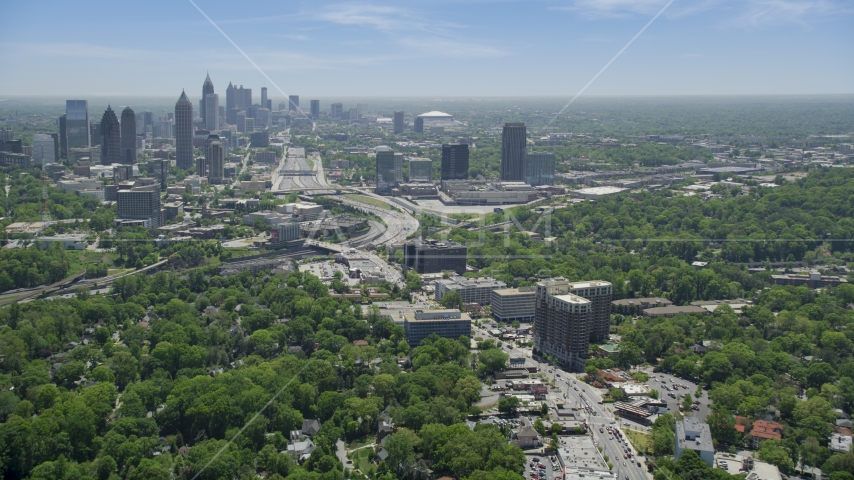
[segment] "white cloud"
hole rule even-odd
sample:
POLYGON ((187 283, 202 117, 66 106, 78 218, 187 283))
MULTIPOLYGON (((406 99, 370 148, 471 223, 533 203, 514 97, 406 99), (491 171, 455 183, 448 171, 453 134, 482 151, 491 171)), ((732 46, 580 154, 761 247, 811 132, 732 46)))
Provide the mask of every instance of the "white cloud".
POLYGON ((400 41, 401 45, 411 48, 420 50, 427 56, 434 56, 458 58, 492 58, 505 56, 506 52, 500 49, 485 45, 433 38, 407 38, 400 41))
MULTIPOLYGON (((749 27, 774 26, 793 24, 809 25, 818 18, 854 12, 854 5, 848 0, 696 0, 692 1, 676 0, 667 11, 667 17, 682 17, 717 10, 728 18, 723 22, 726 26, 749 27)), ((552 10, 572 12, 588 18, 620 18, 638 15, 653 15, 665 5, 668 0, 570 0, 565 3, 548 7, 552 10)))
POLYGON ((854 12, 854 6, 850 3, 845 3, 833 0, 751 0, 743 4, 743 10, 735 17, 728 21, 727 25, 750 28, 779 26, 793 24, 798 24, 809 27, 813 23, 819 19, 854 12))

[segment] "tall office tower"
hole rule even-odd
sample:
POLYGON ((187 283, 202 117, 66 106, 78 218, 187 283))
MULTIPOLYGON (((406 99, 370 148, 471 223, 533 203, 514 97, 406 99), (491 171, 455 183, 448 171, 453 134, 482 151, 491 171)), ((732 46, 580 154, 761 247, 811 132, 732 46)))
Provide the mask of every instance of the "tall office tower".
POLYGON ((390 195, 392 189, 397 187, 402 181, 402 169, 403 157, 402 153, 395 152, 390 148, 386 146, 381 146, 375 148, 376 156, 376 193, 382 195, 390 195))
POLYGON ((203 112, 205 116, 203 119, 204 120, 205 128, 210 131, 213 130, 219 130, 219 103, 218 94, 207 94, 205 97, 205 109, 203 112))
MULTIPOLYGON (((121 147, 121 159, 119 163, 127 165, 132 165, 136 163, 138 158, 137 151, 137 117, 132 108, 128 106, 122 111, 121 120, 121 132, 122 136, 121 147)), ((144 122, 144 114, 142 117, 144 122)))
POLYGON ((469 151, 468 144, 461 143, 455 144, 446 144, 442 145, 441 176, 441 180, 463 180, 468 179, 469 161, 469 151))
POLYGON ((550 185, 554 185, 555 157, 555 153, 545 152, 531 152, 527 153, 526 164, 525 183, 531 186, 550 185))
POLYGON ((289 95, 289 111, 298 111, 299 109, 299 96, 297 95, 289 95))
POLYGON ((349 110, 349 114, 347 115, 347 119, 352 121, 358 119, 359 117, 357 108, 350 108, 349 110))
POLYGON ((114 163, 121 163, 122 156, 121 152, 122 140, 122 128, 116 115, 108 104, 108 108, 104 113, 100 122, 101 150, 101 165, 110 165, 114 163))
POLYGON ((32 140, 33 142, 33 164, 38 165, 44 165, 54 163, 58 163, 58 147, 57 143, 58 137, 54 134, 33 134, 32 140))
POLYGON ((414 132, 419 133, 423 133, 424 127, 423 122, 424 124, 424 118, 419 116, 415 118, 414 123, 414 132))
POLYGON ((266 108, 258 108, 255 112, 255 122, 258 127, 266 129, 270 126, 272 116, 270 110, 266 108))
POLYGON ((240 111, 240 110, 236 108, 232 108, 227 110, 226 111, 226 121, 225 123, 229 125, 236 125, 237 123, 237 115, 240 111))
POLYGON ((432 178, 432 160, 428 158, 413 158, 409 160, 409 182, 431 182, 432 178))
POLYGON ((243 111, 241 111, 236 114, 235 122, 238 132, 246 132, 246 113, 243 111))
POLYGON ((225 111, 224 107, 220 105, 218 108, 218 121, 221 126, 225 121, 225 111))
POLYGON ((151 162, 149 172, 153 175, 160 181, 160 185, 161 191, 166 191, 167 187, 168 179, 168 175, 169 159, 158 159, 151 162))
MULTIPOLYGON (((207 105, 206 101, 207 95, 214 94, 214 86, 212 82, 208 73, 205 80, 203 84, 200 106, 200 116, 203 122, 207 122, 208 117, 207 114, 207 105)), ((212 126, 205 123, 205 128, 209 130, 212 129, 212 126)))
POLYGON ((152 131, 153 137, 158 138, 163 138, 170 139, 174 137, 172 132, 173 126, 173 122, 170 120, 159 120, 154 123, 152 131))
POLYGON ((207 175, 209 179, 209 183, 216 184, 221 184, 224 176, 224 150, 223 145, 218 135, 213 134, 208 137, 205 153, 207 168, 207 175))
POLYGON ((318 100, 310 100, 310 115, 314 118, 318 118, 320 115, 320 101, 318 100))
POLYGON ((263 108, 267 108, 268 100, 267 95, 267 91, 268 93, 267 87, 262 87, 261 90, 261 105, 263 108))
POLYGON ((248 107, 253 104, 252 103, 252 88, 246 88, 245 90, 241 84, 242 95, 243 93, 242 103, 242 107, 244 108, 248 107))
POLYGON ((237 108, 236 99, 236 89, 230 81, 226 91, 226 113, 232 109, 237 108))
POLYGON ((135 187, 125 190, 118 190, 117 195, 117 215, 119 219, 140 220, 145 221, 146 228, 156 228, 160 226, 160 184, 153 184, 140 187, 135 187))
POLYGON ((245 122, 245 132, 247 133, 251 133, 255 132, 255 119, 253 118, 246 118, 244 124, 245 122))
POLYGON ((590 334, 589 329, 593 313, 591 300, 570 293, 570 284, 565 278, 554 278, 538 282, 536 288, 534 327, 534 348, 544 354, 554 356, 562 363, 577 371, 583 370, 589 347, 590 334))
POLYGON ((284 101, 279 103, 278 110, 281 111, 279 112, 288 110, 288 102, 284 101))
POLYGON ((76 148, 88 148, 91 146, 89 126, 88 101, 84 100, 66 100, 66 127, 67 149, 76 148))
POLYGON ((435 273, 452 270, 462 276, 466 271, 467 247, 450 241, 446 242, 438 242, 434 240, 421 241, 419 238, 404 244, 404 265, 408 268, 413 269, 418 273, 435 273))
POLYGON ((90 124, 90 129, 89 127, 90 132, 91 146, 94 147, 101 145, 101 133, 100 122, 94 122, 90 124))
MULTIPOLYGON (((195 164, 195 174, 201 177, 207 177, 207 161, 206 154, 202 156, 197 156, 194 158, 195 164)), ((204 149, 207 150, 207 145, 204 149)))
POLYGON ((177 168, 187 170, 193 166, 193 158, 194 154, 193 143, 194 132, 192 104, 183 90, 181 95, 176 103, 175 110, 176 142, 176 164, 177 168))
POLYGON ((0 141, 9 141, 13 140, 14 132, 10 129, 3 129, 5 130, 0 130, 0 141))
MULTIPOLYGON (((362 118, 367 112, 367 104, 361 103, 357 103, 356 110, 357 110, 356 114, 356 118, 362 118)), ((351 120, 353 119, 352 117, 351 120)))
POLYGON ((145 117, 144 112, 135 113, 135 122, 136 130, 133 135, 145 135, 146 132, 145 127, 145 117))
POLYGON ((331 105, 331 109, 330 114, 332 119, 342 119, 343 111, 343 104, 339 103, 334 103, 332 104, 331 105))
POLYGON ((146 112, 141 112, 143 113, 144 121, 144 126, 147 127, 153 127, 154 120, 153 113, 149 111, 144 111, 146 112))
POLYGON ((526 153, 526 127, 524 123, 506 123, 503 128, 500 173, 500 178, 502 181, 525 182, 526 153))
POLYGON ((396 134, 403 133, 404 129, 404 111, 395 111, 393 115, 393 133, 396 134))
POLYGON ((59 132, 60 142, 60 154, 61 158, 67 158, 67 153, 68 149, 67 144, 67 118, 66 114, 62 114, 58 119, 59 132))

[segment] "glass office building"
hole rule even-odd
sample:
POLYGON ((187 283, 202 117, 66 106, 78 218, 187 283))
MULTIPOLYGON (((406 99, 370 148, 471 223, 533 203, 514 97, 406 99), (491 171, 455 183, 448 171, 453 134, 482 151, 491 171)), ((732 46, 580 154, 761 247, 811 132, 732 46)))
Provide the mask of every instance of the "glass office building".
POLYGON ((87 148, 91 147, 88 108, 88 100, 66 100, 66 134, 67 140, 66 144, 68 149, 77 148, 87 148))

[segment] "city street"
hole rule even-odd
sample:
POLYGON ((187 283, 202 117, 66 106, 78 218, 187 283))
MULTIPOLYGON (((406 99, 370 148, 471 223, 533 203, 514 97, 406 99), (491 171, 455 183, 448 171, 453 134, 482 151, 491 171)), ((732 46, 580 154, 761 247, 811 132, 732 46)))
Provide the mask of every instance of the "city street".
MULTIPOLYGON (((555 382, 557 389, 550 388, 550 393, 564 398, 567 405, 578 408, 579 418, 587 422, 595 444, 604 448, 603 453, 613 465, 613 472, 617 474, 617 479, 644 480, 651 478, 646 469, 644 457, 636 458, 636 451, 627 440, 621 425, 607 406, 601 403, 601 394, 606 393, 586 384, 579 379, 585 374, 569 373, 531 356, 531 350, 505 346, 508 342, 502 342, 503 350, 513 358, 525 358, 526 366, 535 366, 549 379, 555 382), (620 435, 609 434, 607 430, 609 426, 618 430, 620 435), (642 466, 637 466, 640 460, 642 466), (630 452, 632 457, 628 458, 630 452)), ((483 327, 473 327, 475 333, 474 337, 495 338, 483 327)), ((556 415, 552 414, 552 420, 557 420, 556 415)))

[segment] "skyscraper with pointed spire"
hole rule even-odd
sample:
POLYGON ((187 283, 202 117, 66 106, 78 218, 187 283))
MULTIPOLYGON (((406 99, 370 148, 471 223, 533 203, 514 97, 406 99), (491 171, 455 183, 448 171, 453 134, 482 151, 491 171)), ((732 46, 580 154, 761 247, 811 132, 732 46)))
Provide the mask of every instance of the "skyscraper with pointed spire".
POLYGON ((236 89, 230 81, 226 90, 226 113, 232 109, 237 107, 235 95, 236 89))
POLYGON ((107 109, 104 113, 100 125, 101 147, 101 163, 104 165, 110 165, 114 163, 121 163, 121 155, 120 151, 121 145, 121 130, 118 118, 109 105, 107 109))
POLYGON ((192 104, 183 90, 181 95, 176 103, 175 110, 176 140, 176 166, 181 169, 190 169, 193 165, 193 158, 194 154, 193 143, 194 130, 193 123, 193 115, 192 104))
POLYGON ((121 118, 121 158, 120 163, 127 165, 132 165, 137 163, 137 129, 135 112, 128 106, 122 111, 121 118))
POLYGON ((202 120, 205 124, 206 128, 210 129, 214 127, 207 125, 206 104, 205 100, 209 94, 214 94, 214 86, 212 82, 208 73, 205 80, 203 85, 202 96, 202 100, 200 106, 200 115, 202 120))

